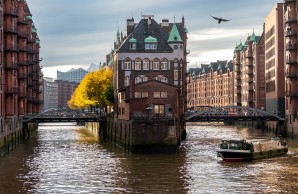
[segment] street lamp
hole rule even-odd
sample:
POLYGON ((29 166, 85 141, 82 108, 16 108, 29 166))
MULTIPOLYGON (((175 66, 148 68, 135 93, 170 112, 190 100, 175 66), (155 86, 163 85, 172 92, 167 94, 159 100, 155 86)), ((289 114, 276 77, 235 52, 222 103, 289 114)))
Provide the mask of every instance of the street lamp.
POLYGON ((147 109, 148 115, 148 121, 152 120, 151 119, 150 116, 150 112, 152 109, 152 107, 151 106, 147 106, 146 111, 147 109))

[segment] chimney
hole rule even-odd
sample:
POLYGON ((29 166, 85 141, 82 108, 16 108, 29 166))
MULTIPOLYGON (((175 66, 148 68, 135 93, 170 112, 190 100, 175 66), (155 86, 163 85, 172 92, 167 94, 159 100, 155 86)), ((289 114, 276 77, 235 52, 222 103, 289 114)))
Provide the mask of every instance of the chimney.
POLYGON ((169 19, 162 19, 161 28, 167 32, 169 32, 169 28, 170 30, 169 25, 169 19))
POLYGON ((130 18, 132 19, 127 19, 127 36, 129 36, 129 35, 132 31, 134 28, 134 18, 130 18))

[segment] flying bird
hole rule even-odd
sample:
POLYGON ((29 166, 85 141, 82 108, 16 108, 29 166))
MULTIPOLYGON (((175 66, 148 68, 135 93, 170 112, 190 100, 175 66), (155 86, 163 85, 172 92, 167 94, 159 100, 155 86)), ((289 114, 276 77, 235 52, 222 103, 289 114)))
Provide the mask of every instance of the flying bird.
POLYGON ((218 20, 218 24, 219 24, 223 21, 224 22, 231 21, 226 19, 225 19, 212 16, 210 16, 216 20, 218 20))

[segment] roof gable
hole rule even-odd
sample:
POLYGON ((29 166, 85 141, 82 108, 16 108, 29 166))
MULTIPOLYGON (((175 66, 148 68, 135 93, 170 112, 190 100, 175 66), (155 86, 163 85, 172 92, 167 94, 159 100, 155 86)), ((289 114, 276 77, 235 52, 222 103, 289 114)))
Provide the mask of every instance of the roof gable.
POLYGON ((176 42, 180 43, 184 43, 183 42, 181 38, 180 34, 177 28, 176 23, 174 23, 171 30, 169 37, 167 41, 169 43, 178 43, 176 42))

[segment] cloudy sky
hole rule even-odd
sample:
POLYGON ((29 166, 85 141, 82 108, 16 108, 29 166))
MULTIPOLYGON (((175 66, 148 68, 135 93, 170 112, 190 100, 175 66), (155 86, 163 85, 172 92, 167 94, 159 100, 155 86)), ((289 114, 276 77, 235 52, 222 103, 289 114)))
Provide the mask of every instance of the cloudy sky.
POLYGON ((27 0, 41 43, 41 52, 43 71, 44 75, 48 77, 56 78, 56 70, 66 71, 73 67, 76 68, 80 67, 87 68, 91 63, 98 64, 105 61, 105 55, 111 51, 118 27, 121 32, 126 33, 126 19, 133 17, 137 23, 141 18, 142 14, 153 14, 156 21, 160 23, 162 19, 169 19, 172 23, 175 17, 176 22, 180 22, 183 15, 189 32, 188 37, 188 48, 190 51, 188 58, 190 61, 189 66, 198 66, 203 62, 207 62, 219 60, 231 60, 236 43, 238 43, 254 31, 256 35, 261 35, 263 24, 266 16, 272 9, 276 3, 281 3, 282 0, 189 0, 182 1, 178 0, 83 0, 27 0), (218 24, 215 20, 210 17, 211 15, 232 20, 230 22, 218 24))

